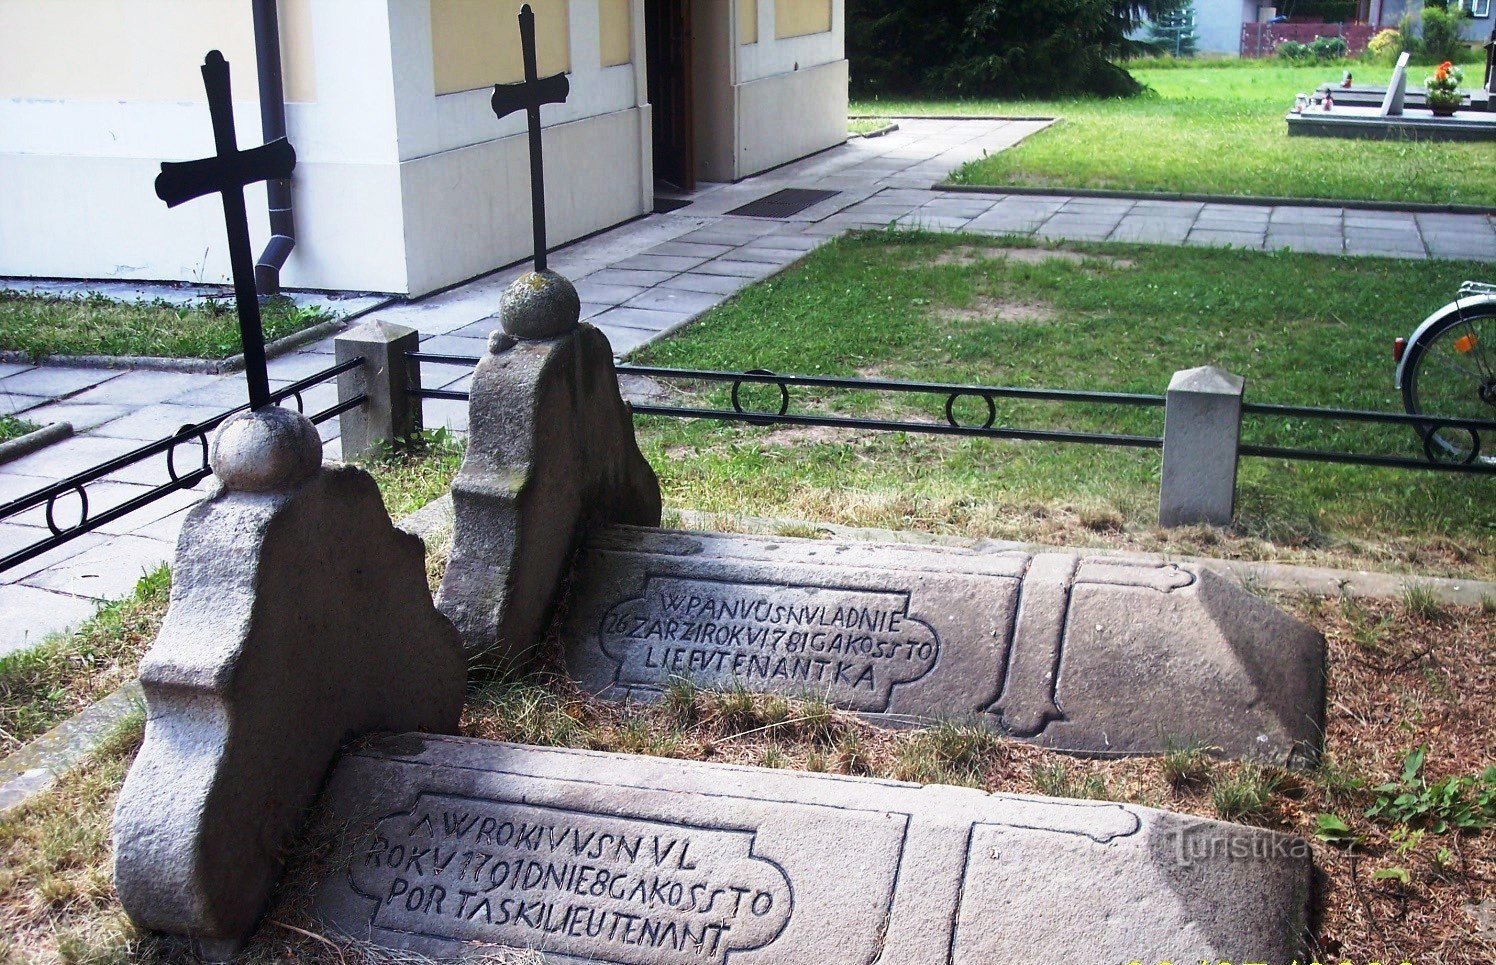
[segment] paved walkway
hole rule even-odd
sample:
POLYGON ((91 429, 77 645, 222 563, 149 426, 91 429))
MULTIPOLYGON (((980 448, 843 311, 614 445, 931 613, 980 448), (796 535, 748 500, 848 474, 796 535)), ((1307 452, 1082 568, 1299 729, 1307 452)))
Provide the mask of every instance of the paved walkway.
MULTIPOLYGON (((555 253, 550 266, 576 280, 586 318, 605 332, 620 355, 659 338, 847 230, 893 224, 994 235, 1031 234, 1046 239, 1126 241, 1289 249, 1314 254, 1369 254, 1403 258, 1462 257, 1496 261, 1496 224, 1490 216, 1386 213, 1323 207, 1232 205, 933 191, 930 186, 964 163, 1015 145, 1047 122, 905 120, 895 134, 851 143, 739 184, 706 186, 679 212, 642 219, 555 253), (784 221, 732 216, 732 209, 786 187, 826 189, 837 195, 784 221)), ((0 364, 0 414, 19 414, 36 423, 71 420, 80 436, 0 467, 0 502, 11 500, 245 401, 242 377, 0 364)), ((172 496, 0 576, 0 654, 29 646, 89 615, 100 600, 126 595, 143 572, 169 558, 186 509, 202 497, 201 489, 172 496)), ((377 317, 420 330, 427 352, 481 355, 504 287, 525 269, 506 270, 422 301, 391 304, 377 317)), ((96 513, 138 495, 168 477, 163 456, 88 487, 90 510, 96 513)), ((284 385, 332 365, 331 338, 270 362, 273 384, 284 385)), ((45 514, 40 508, 0 525, 0 556, 45 536, 45 514)), ((466 406, 455 402, 427 402, 425 423, 466 430, 466 406)), ((424 374, 428 387, 466 386, 468 375, 459 368, 432 366, 424 374)), ((333 404, 336 390, 329 384, 306 393, 307 412, 333 404)), ((336 421, 322 427, 328 458, 340 457, 336 421)), ((77 519, 76 500, 59 501, 58 523, 77 519)))

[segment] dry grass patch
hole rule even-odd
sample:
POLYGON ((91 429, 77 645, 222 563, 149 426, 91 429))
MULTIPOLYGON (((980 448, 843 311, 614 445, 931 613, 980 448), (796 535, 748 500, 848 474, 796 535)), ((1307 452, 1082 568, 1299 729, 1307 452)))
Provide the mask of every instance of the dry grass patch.
POLYGON ((1135 262, 1130 259, 1113 256, 1078 252, 1061 248, 997 246, 960 245, 945 249, 924 264, 940 266, 972 266, 986 261, 1005 260, 1022 264, 1044 264, 1058 261, 1078 265, 1088 263, 1099 263, 1113 268, 1124 269, 1133 267, 1135 262))
POLYGON ((960 307, 940 307, 933 314, 938 321, 968 323, 994 321, 1016 323, 1043 323, 1055 321, 1059 314, 1054 306, 1046 302, 1032 299, 1013 299, 981 295, 968 304, 960 307))

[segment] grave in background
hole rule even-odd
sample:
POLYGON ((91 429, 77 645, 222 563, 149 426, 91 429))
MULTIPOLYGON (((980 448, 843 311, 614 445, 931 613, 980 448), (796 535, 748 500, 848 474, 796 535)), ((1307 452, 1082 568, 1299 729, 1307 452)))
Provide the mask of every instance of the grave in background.
POLYGON ((1428 108, 1422 91, 1408 91, 1407 77, 1410 55, 1404 51, 1399 58, 1387 88, 1360 87, 1348 90, 1332 87, 1322 87, 1334 100, 1333 110, 1327 111, 1311 106, 1302 113, 1289 113, 1286 117, 1289 135, 1367 139, 1411 139, 1437 141, 1471 141, 1496 140, 1496 112, 1491 111, 1493 101, 1490 89, 1473 92, 1462 109, 1452 117, 1435 116, 1428 108))

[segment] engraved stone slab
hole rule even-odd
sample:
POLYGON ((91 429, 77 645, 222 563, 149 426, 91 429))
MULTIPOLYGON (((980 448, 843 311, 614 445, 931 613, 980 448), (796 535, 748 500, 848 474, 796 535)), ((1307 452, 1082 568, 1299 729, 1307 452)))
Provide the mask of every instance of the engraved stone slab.
POLYGON ((594 534, 579 555, 560 628, 570 674, 588 691, 614 698, 652 699, 674 678, 688 678, 703 686, 814 696, 890 724, 978 718, 1013 737, 1058 749, 1101 754, 1155 753, 1199 741, 1232 755, 1294 759, 1314 756, 1322 733, 1324 640, 1316 631, 1213 573, 1179 564, 1047 554, 698 534, 611 526, 594 534))
POLYGON ((406 734, 384 739, 345 755, 330 779, 313 833, 330 843, 328 865, 318 869, 314 914, 324 928, 374 944, 436 957, 478 956, 498 945, 538 949, 559 960, 656 965, 812 962, 822 965, 1030 962, 1293 960, 1305 933, 1311 864, 1308 843, 1290 836, 1126 805, 985 794, 980 791, 406 734))

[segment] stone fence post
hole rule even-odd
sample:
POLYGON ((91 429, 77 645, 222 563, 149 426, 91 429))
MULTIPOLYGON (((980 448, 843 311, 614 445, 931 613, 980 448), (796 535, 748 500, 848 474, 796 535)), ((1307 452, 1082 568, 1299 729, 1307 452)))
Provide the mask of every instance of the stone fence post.
POLYGON ((419 334, 416 330, 386 322, 371 321, 335 338, 335 356, 338 363, 362 357, 366 364, 338 375, 338 397, 340 401, 365 393, 367 403, 342 413, 340 420, 343 459, 351 461, 382 445, 398 446, 419 433, 423 427, 420 400, 411 396, 407 390, 420 387, 420 365, 406 355, 419 349, 419 334))
POLYGON ((1214 367, 1206 366, 1175 373, 1167 389, 1159 518, 1160 526, 1171 527, 1201 523, 1226 527, 1233 519, 1245 379, 1214 367))

